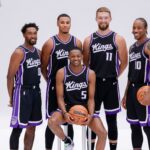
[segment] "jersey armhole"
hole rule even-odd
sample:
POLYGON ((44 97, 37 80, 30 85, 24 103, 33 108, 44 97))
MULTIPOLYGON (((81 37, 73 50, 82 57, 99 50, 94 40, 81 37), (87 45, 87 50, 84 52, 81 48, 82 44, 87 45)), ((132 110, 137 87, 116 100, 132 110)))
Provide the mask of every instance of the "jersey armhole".
POLYGON ((118 47, 116 41, 116 39, 117 33, 114 33, 113 38, 114 45, 117 51, 118 51, 118 47))
POLYGON ((64 69, 64 85, 66 81, 66 75, 67 71, 65 66, 64 69))
POLYGON ((26 57, 26 53, 23 47, 21 46, 17 47, 21 50, 23 50, 21 51, 25 54, 24 55, 23 59, 20 64, 21 66, 25 61, 26 57))

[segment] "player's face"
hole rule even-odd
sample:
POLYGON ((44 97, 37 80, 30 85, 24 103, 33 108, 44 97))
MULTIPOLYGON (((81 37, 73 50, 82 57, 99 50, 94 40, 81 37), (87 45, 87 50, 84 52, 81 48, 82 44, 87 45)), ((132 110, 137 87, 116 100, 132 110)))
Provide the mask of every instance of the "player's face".
POLYGON ((59 32, 63 33, 64 34, 68 34, 71 26, 71 21, 69 17, 63 17, 59 18, 59 20, 57 21, 58 29, 59 27, 59 32))
POLYGON ((137 20, 133 23, 133 27, 132 32, 134 36, 135 39, 138 40, 139 40, 145 37, 147 32, 147 30, 144 26, 144 24, 141 20, 137 20))
POLYGON ((109 13, 107 12, 98 12, 96 18, 97 23, 100 30, 105 31, 107 29, 108 29, 111 19, 111 17, 109 13))
POLYGON ((28 27, 30 28, 27 28, 25 34, 24 32, 24 36, 26 43, 28 43, 30 45, 35 45, 37 41, 37 32, 36 28, 32 27, 28 27))
POLYGON ((69 54, 70 65, 71 64, 75 66, 80 66, 83 58, 82 53, 78 50, 72 50, 69 54))

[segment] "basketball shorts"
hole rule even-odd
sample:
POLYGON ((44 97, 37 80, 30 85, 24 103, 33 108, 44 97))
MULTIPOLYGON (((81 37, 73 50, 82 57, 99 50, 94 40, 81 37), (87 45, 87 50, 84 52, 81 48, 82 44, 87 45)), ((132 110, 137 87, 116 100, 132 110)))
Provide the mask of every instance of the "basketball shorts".
POLYGON ((42 122, 42 118, 41 101, 41 92, 39 86, 23 86, 19 85, 15 87, 13 94, 13 108, 11 120, 10 126, 14 128, 20 127, 21 128, 25 128, 29 126, 36 126, 41 124, 42 122))
POLYGON ((96 82, 95 95, 95 113, 98 114, 100 113, 101 104, 103 103, 105 111, 105 113, 109 115, 118 113, 121 109, 120 100, 120 96, 118 83, 117 79, 113 78, 96 78, 96 82))
POLYGON ((47 82, 46 98, 46 118, 47 118, 51 117, 52 113, 58 108, 57 100, 56 91, 56 84, 55 86, 56 83, 53 79, 51 82, 51 80, 47 82))
POLYGON ((142 86, 147 85, 145 84, 137 84, 131 83, 128 88, 127 95, 126 108, 127 106, 127 121, 131 124, 138 124, 142 126, 143 126, 149 125, 150 127, 150 106, 144 106, 142 105, 138 102, 136 94, 137 94, 138 89, 142 86))

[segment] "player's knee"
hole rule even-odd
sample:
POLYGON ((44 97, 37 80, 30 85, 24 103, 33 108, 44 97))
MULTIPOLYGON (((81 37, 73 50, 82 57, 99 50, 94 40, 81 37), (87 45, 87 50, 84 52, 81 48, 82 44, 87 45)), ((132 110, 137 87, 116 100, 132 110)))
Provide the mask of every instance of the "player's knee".
POLYGON ((107 136, 107 132, 104 128, 103 130, 98 130, 97 135, 100 139, 106 140, 107 136))
POLYGON ((35 131, 36 127, 31 126, 33 127, 28 127, 26 130, 26 132, 29 134, 33 134, 31 135, 35 134, 35 131))
POLYGON ((58 124, 56 119, 52 117, 50 119, 49 117, 48 124, 49 128, 53 128, 58 124))

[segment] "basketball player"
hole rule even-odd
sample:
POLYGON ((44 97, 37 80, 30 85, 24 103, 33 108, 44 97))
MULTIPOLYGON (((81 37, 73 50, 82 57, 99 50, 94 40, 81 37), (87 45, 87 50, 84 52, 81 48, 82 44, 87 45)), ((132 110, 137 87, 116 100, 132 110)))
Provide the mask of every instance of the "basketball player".
MULTIPOLYGON (((102 102, 103 102, 106 115, 106 120, 108 127, 108 135, 110 146, 110 150, 116 150, 117 144, 118 133, 117 124, 117 114, 120 110, 119 94, 118 81, 118 77, 122 74, 125 69, 127 65, 127 52, 126 43, 123 37, 122 37, 116 33, 111 30, 110 31, 109 25, 111 21, 111 13, 109 9, 105 7, 102 7, 97 9, 96 14, 96 19, 98 26, 98 30, 85 39, 84 43, 83 48, 84 63, 88 66, 89 65, 91 69, 95 71, 96 75, 96 82, 95 103, 95 111, 98 115, 100 110, 102 102)), ((94 149, 94 142, 96 137, 92 134, 92 150, 94 149)))
MULTIPOLYGON (((81 41, 80 41, 76 38, 74 36, 70 35, 69 31, 71 26, 71 19, 69 15, 65 14, 60 14, 57 19, 57 25, 59 30, 58 34, 48 39, 43 46, 42 51, 42 72, 47 82, 46 104, 46 118, 50 118, 52 113, 58 107, 57 103, 56 92, 55 83, 56 85, 56 74, 57 70, 67 65, 68 61, 68 54, 69 50, 73 48, 73 47, 77 47, 81 48, 82 46, 81 41)), ((52 148, 53 143, 54 139, 54 135, 51 131, 47 125, 47 127, 45 133, 45 140, 46 148, 47 150, 51 150, 52 148)), ((68 133, 71 137, 73 140, 73 130, 72 125, 68 125, 68 133)))
POLYGON ((149 148, 147 149, 150 149, 150 117, 149 119, 150 113, 150 106, 144 106, 140 104, 137 100, 137 99, 136 95, 139 88, 144 85, 149 85, 150 81, 149 75, 150 71, 150 61, 149 63, 150 55, 150 40, 147 36, 147 30, 148 26, 147 21, 143 18, 137 18, 134 22, 132 32, 136 41, 130 48, 129 53, 129 64, 128 81, 125 93, 122 102, 123 107, 127 109, 127 120, 130 124, 131 129, 131 133, 132 145, 134 150, 141 150, 142 148, 143 139, 142 128, 140 127, 143 127, 144 131, 146 134, 148 140, 149 148))
POLYGON ((98 138, 97 144, 96 146, 96 150, 104 150, 105 146, 106 138, 107 134, 105 129, 99 117, 99 116, 94 114, 94 105, 95 79, 95 72, 89 69, 85 66, 81 64, 82 62, 82 50, 78 48, 73 48, 75 49, 70 50, 69 55, 70 65, 64 67, 59 70, 58 71, 56 77, 56 86, 58 105, 60 109, 60 110, 55 111, 52 116, 49 120, 48 124, 53 133, 57 135, 58 137, 64 141, 66 148, 65 150, 72 150, 74 145, 73 142, 70 137, 67 137, 64 133, 60 125, 66 122, 66 120, 70 123, 72 123, 68 111, 72 105, 82 105, 87 106, 89 112, 89 116, 87 120, 83 125, 87 125, 97 134, 98 138))
POLYGON ((33 144, 35 132, 35 128, 36 126, 41 124, 42 122, 41 101, 41 94, 39 85, 40 83, 41 72, 40 51, 36 48, 33 46, 36 44, 37 38, 38 26, 34 23, 28 23, 30 24, 25 24, 22 28, 22 30, 23 36, 25 40, 24 44, 16 48, 11 57, 7 76, 7 82, 8 92, 10 97, 9 106, 13 107, 11 122, 10 126, 13 128, 10 138, 10 149, 13 150, 18 150, 19 148, 19 138, 22 131, 22 128, 26 128, 26 130, 24 138, 24 150, 31 150, 33 144))

